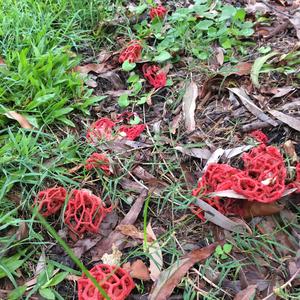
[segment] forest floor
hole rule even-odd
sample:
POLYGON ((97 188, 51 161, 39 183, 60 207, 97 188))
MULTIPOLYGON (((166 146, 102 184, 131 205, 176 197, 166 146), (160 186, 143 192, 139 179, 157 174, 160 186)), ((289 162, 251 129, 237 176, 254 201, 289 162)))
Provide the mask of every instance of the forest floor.
POLYGON ((152 299, 236 299, 300 299, 300 59, 300 1, 280 0, 225 1, 211 0, 147 1, 93 0, 89 1, 63 0, 59 1, 8 0, 1 2, 0 21, 0 299, 152 299), (95 287, 87 277, 93 275, 96 280, 95 287), (113 270, 100 264, 119 266, 113 270), (106 271, 110 274, 109 278, 101 278, 106 271))

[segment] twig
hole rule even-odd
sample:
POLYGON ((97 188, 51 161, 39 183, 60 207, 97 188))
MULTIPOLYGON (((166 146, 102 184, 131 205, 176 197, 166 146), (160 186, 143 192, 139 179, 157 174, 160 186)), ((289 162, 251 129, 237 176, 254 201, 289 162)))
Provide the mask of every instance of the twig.
POLYGON ((300 275, 300 268, 298 268, 298 269, 288 281, 279 287, 278 288, 274 288, 272 293, 270 294, 266 297, 261 300, 266 300, 273 296, 274 294, 278 295, 277 294, 280 289, 284 289, 286 287, 291 284, 291 283, 298 275, 299 273, 300 275))

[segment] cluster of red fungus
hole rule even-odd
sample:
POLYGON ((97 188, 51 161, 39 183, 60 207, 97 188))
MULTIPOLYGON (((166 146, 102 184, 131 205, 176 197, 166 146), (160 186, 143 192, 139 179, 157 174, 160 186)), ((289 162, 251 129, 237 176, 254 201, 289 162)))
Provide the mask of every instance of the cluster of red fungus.
POLYGON ((85 167, 87 171, 94 169, 101 169, 105 174, 109 176, 111 173, 110 161, 108 157, 103 153, 99 153, 95 152, 86 160, 86 164, 85 167))
MULTIPOLYGON (((245 197, 249 201, 255 201, 263 203, 270 203, 279 200, 287 188, 296 188, 300 190, 300 165, 296 165, 296 181, 287 185, 285 183, 287 175, 283 157, 280 152, 276 147, 266 145, 265 143, 268 139, 263 133, 256 131, 250 135, 263 143, 252 149, 249 153, 245 153, 242 157, 245 167, 241 170, 230 166, 226 164, 210 164, 198 184, 198 187, 192 191, 193 196, 197 196, 201 195, 202 199, 220 212, 225 215, 236 215, 243 216, 243 201, 239 199, 222 198, 217 196, 208 197, 210 193, 231 190, 245 197)), ((204 216, 202 210, 192 206, 192 211, 200 218, 204 221, 204 216)))
MULTIPOLYGON (((135 285, 130 275, 123 269, 119 267, 105 264, 100 264, 93 267, 89 272, 94 277, 110 299, 113 300, 124 300, 130 293, 135 286, 135 285)), ((100 300, 105 299, 94 285, 91 280, 87 278, 85 274, 78 280, 78 300, 100 300)))
MULTIPOLYGON (((142 68, 143 74, 145 78, 149 83, 151 85, 156 89, 166 86, 167 75, 159 66, 155 65, 149 65, 145 64, 142 68)), ((133 63, 137 62, 141 57, 142 48, 141 41, 133 40, 127 45, 127 47, 121 51, 119 58, 119 63, 123 63, 126 61, 133 63)), ((161 5, 151 8, 149 13, 151 21, 157 18, 161 20, 164 18, 167 13, 167 9, 161 5)))

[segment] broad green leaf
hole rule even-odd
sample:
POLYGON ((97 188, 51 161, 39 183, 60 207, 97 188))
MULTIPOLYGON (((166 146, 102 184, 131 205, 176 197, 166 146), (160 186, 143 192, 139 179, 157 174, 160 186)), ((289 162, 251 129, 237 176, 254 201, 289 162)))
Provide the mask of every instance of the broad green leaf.
POLYGON ((140 105, 145 104, 147 102, 147 98, 148 97, 144 96, 140 98, 141 99, 137 101, 137 104, 140 105))
POLYGON ((120 96, 118 100, 118 103, 120 107, 127 107, 129 104, 128 94, 124 94, 120 96))
POLYGON ((218 245, 215 250, 216 255, 218 255, 218 256, 223 254, 224 253, 221 245, 218 245))
POLYGON ((152 59, 156 62, 163 62, 171 58, 172 57, 170 53, 167 51, 163 51, 161 52, 160 53, 160 54, 153 58, 155 59, 152 59))
POLYGON ((233 247, 231 244, 226 243, 226 245, 225 243, 223 247, 224 253, 229 254, 231 251, 233 247))
POLYGON ((279 54, 276 52, 271 52, 265 56, 257 58, 254 63, 251 70, 251 79, 253 83, 257 88, 260 87, 259 80, 259 75, 263 66, 267 61, 269 59, 279 54))
POLYGON ((196 25, 196 29, 201 30, 208 30, 210 26, 214 24, 215 23, 211 20, 203 20, 197 23, 199 24, 196 25))
POLYGON ((61 272, 57 274, 52 278, 45 284, 42 287, 42 289, 49 287, 55 286, 65 279, 66 277, 69 273, 67 272, 61 272))
POLYGON ((123 62, 122 67, 123 70, 128 72, 132 70, 136 67, 136 64, 135 63, 131 63, 127 60, 123 62))
POLYGON ((132 125, 136 125, 140 123, 141 120, 139 116, 135 115, 133 119, 130 119, 129 123, 132 125))
POLYGON ((55 300, 55 295, 51 289, 49 288, 40 288, 39 290, 39 294, 46 299, 51 300, 55 300))
POLYGON ((231 18, 236 14, 237 10, 236 8, 231 5, 225 5, 222 9, 221 15, 219 19, 221 21, 226 20, 231 18))
MULTIPOLYGON (((6 268, 9 272, 13 272, 19 268, 24 262, 24 260, 19 260, 20 255, 18 254, 15 255, 8 258, 4 258, 0 259, 0 265, 2 265, 5 270, 6 268)), ((6 277, 7 275, 7 274, 1 267, 0 269, 0 278, 6 277)))
POLYGON ((45 104, 56 97, 56 94, 52 93, 53 94, 47 94, 36 98, 28 104, 26 108, 28 109, 32 109, 41 105, 45 104))
POLYGON ((134 12, 139 15, 143 13, 148 7, 148 5, 144 3, 144 4, 131 8, 130 9, 131 12, 134 12))
POLYGON ((138 82, 140 78, 139 75, 134 73, 134 74, 129 77, 127 81, 129 83, 134 83, 138 82))
POLYGON ((20 299, 25 292, 27 288, 27 286, 25 285, 21 286, 20 286, 15 289, 8 294, 8 300, 16 300, 20 299))

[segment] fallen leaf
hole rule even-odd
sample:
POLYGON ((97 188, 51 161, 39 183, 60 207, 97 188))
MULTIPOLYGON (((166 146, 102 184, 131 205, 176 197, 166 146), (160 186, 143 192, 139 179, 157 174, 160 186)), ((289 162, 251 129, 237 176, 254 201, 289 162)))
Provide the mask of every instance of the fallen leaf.
POLYGON ((179 283, 191 267, 196 263, 205 261, 206 259, 210 257, 219 243, 215 243, 206 247, 194 250, 187 254, 177 261, 167 269, 162 272, 161 273, 158 279, 155 283, 152 289, 148 299, 151 300, 166 300, 172 293, 174 289, 179 283))
POLYGON ((98 85, 96 81, 92 79, 89 79, 85 81, 85 84, 89 87, 96 88, 98 85))
POLYGON ((294 144, 293 143, 291 140, 289 140, 285 142, 283 146, 284 150, 287 155, 291 160, 292 163, 294 163, 298 161, 298 159, 294 144))
POLYGON ((176 115, 173 119, 170 126, 170 130, 171 134, 175 134, 179 126, 181 121, 182 121, 182 113, 180 113, 176 115))
POLYGON ((226 149, 223 156, 228 159, 232 158, 249 150, 253 148, 255 146, 253 145, 243 145, 245 146, 241 146, 234 148, 226 149))
POLYGON ((295 118, 281 112, 274 110, 270 110, 269 113, 282 122, 286 124, 290 127, 300 132, 300 120, 299 118, 295 118))
POLYGON ((252 67, 252 63, 246 62, 241 62, 234 66, 231 65, 227 66, 227 65, 222 68, 218 73, 224 76, 237 75, 242 76, 249 75, 251 72, 252 67))
POLYGON ((238 293, 237 294, 234 298, 234 300, 250 300, 254 299, 255 293, 256 295, 256 290, 257 286, 255 285, 250 285, 245 289, 243 290, 238 293))
POLYGON ((98 74, 103 73, 108 71, 109 69, 106 64, 102 63, 103 64, 95 64, 91 63, 81 66, 76 66, 73 70, 76 72, 78 72, 84 75, 86 75, 91 72, 97 73, 98 74))
POLYGON ((122 268, 126 270, 130 275, 133 278, 138 279, 143 281, 147 281, 150 280, 150 276, 149 271, 147 267, 142 260, 138 259, 132 263, 129 262, 122 265, 122 268))
POLYGON ((282 210, 283 210, 284 206, 279 204, 275 202, 271 203, 262 203, 254 201, 244 201, 243 204, 244 218, 250 218, 258 216, 267 216, 272 215, 278 213, 282 210))
POLYGON ((276 98, 280 98, 295 90, 295 88, 290 86, 286 86, 288 87, 278 88, 277 88, 275 93, 272 97, 271 99, 276 98))
POLYGON ((19 123, 21 127, 26 129, 30 129, 34 128, 32 126, 24 116, 14 111, 8 111, 9 112, 5 113, 5 116, 11 119, 15 120, 19 123))
POLYGON ((238 233, 245 233, 245 230, 248 230, 248 227, 243 224, 238 223, 233 221, 222 214, 207 203, 204 201, 200 199, 196 199, 196 201, 192 203, 199 207, 204 211, 204 215, 205 219, 229 231, 235 232, 238 233))
POLYGON ((0 56, 0 66, 6 66, 5 62, 0 56))
POLYGON ((176 146, 174 149, 181 152, 182 153, 186 155, 187 155, 198 158, 207 160, 208 159, 210 158, 212 154, 210 150, 206 148, 187 148, 180 146, 176 146))
POLYGON ((266 122, 272 125, 272 126, 276 126, 279 124, 278 123, 265 114, 259 107, 257 107, 246 93, 244 89, 242 88, 227 88, 231 91, 238 96, 241 101, 248 110, 259 119, 264 122, 266 122))
MULTIPOLYGON (((134 239, 139 239, 143 240, 144 238, 144 232, 141 231, 137 229, 134 225, 129 224, 127 225, 118 225, 116 229, 120 231, 123 235, 131 237, 134 239)), ((147 240, 148 242, 152 242, 154 240, 149 236, 148 235, 147 240)))
MULTIPOLYGON (((117 230, 112 231, 108 237, 100 241, 96 244, 92 250, 92 261, 96 261, 100 260, 104 253, 108 253, 111 249, 114 243, 118 249, 122 250, 126 242, 125 236, 117 230)), ((140 212, 143 206, 145 200, 148 194, 148 191, 144 189, 134 203, 129 211, 120 223, 122 225, 134 224, 137 219, 140 212)))
POLYGON ((104 264, 113 265, 120 265, 122 256, 122 252, 118 250, 118 249, 113 243, 112 248, 112 252, 111 254, 105 253, 102 257, 101 259, 104 264))
POLYGON ((267 61, 267 60, 276 55, 278 55, 278 53, 276 52, 272 52, 262 57, 257 58, 254 63, 251 70, 251 79, 254 85, 258 88, 260 87, 259 80, 259 75, 261 70, 263 66, 267 61))
POLYGON ((209 194, 210 197, 224 197, 236 199, 247 199, 246 197, 232 190, 222 190, 224 191, 220 191, 214 192, 209 194))
POLYGON ((262 3, 254 1, 254 3, 250 3, 246 5, 245 10, 246 8, 247 13, 251 13, 254 14, 258 12, 262 14, 265 14, 272 11, 271 10, 269 7, 262 3))
POLYGON ((68 171, 69 174, 74 174, 75 173, 83 167, 84 167, 84 164, 79 164, 70 169, 68 171))
POLYGON ((192 81, 191 81, 189 85, 187 87, 185 93, 183 97, 183 106, 182 104, 184 123, 185 121, 185 127, 188 133, 196 129, 195 121, 194 116, 196 105, 196 100, 198 96, 198 88, 196 84, 192 81))
POLYGON ((218 163, 220 159, 224 153, 225 152, 222 148, 218 148, 220 149, 215 150, 212 154, 207 161, 205 166, 204 167, 202 172, 204 173, 208 167, 210 165, 208 164, 214 163, 218 163))
POLYGON ((299 11, 295 13, 292 18, 289 18, 289 20, 292 24, 294 27, 295 28, 298 39, 300 40, 300 13, 299 11))
POLYGON ((163 261, 162 252, 160 246, 158 242, 151 226, 151 223, 149 223, 146 228, 147 234, 153 241, 153 242, 148 244, 149 257, 150 261, 149 272, 150 270, 150 277, 153 281, 157 280, 161 272, 163 265, 163 261))
POLYGON ((222 48, 218 47, 217 46, 215 53, 216 51, 216 58, 219 65, 220 66, 222 66, 224 62, 224 53, 222 48))
POLYGON ((18 241, 19 241, 23 240, 27 238, 29 233, 29 229, 27 223, 23 221, 22 220, 19 224, 19 227, 16 233, 15 239, 18 241))

